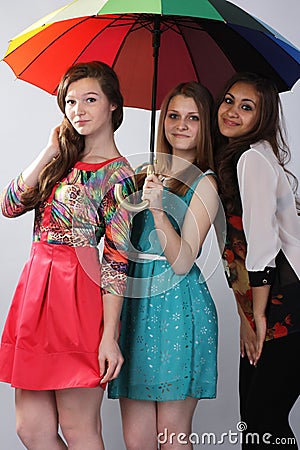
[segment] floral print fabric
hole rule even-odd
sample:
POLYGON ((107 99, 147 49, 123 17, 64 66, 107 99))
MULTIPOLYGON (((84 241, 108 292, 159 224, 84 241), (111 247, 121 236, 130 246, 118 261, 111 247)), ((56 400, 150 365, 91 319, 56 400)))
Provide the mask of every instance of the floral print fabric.
MULTIPOLYGON (((271 287, 267 310, 267 327, 266 340, 282 337, 294 332, 300 332, 300 303, 299 299, 300 291, 300 283, 284 255, 281 251, 276 258, 276 271, 275 280, 271 287)), ((249 281, 248 271, 245 266, 245 261, 247 250, 247 245, 240 216, 227 215, 227 237, 225 249, 223 255, 223 259, 225 267, 225 272, 230 286, 233 290, 235 296, 252 328, 255 329, 253 314, 252 291, 249 281)))
MULTIPOLYGON (((128 264, 126 252, 128 247, 131 224, 130 214, 124 208, 119 208, 114 196, 114 187, 116 183, 121 183, 124 196, 134 193, 133 171, 124 158, 117 158, 100 164, 76 163, 67 176, 54 187, 52 194, 48 200, 36 208, 35 215, 33 238, 34 243, 43 240, 51 244, 65 244, 79 249, 85 247, 97 247, 102 237, 104 237, 103 261, 101 271, 101 287, 109 292, 122 295, 126 286, 126 276, 128 264)), ((20 175, 9 184, 2 194, 1 199, 2 212, 7 217, 16 217, 26 212, 21 200, 22 193, 29 189, 20 175)))

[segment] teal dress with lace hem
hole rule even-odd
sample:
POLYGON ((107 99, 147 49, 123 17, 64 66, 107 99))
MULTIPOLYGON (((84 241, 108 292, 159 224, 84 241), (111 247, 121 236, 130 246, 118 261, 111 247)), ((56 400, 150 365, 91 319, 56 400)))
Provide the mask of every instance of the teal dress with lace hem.
MULTIPOLYGON (((136 251, 129 260, 129 272, 127 280, 127 291, 123 307, 121 319, 120 347, 125 360, 118 378, 109 383, 108 398, 117 398, 124 397, 138 400, 167 401, 182 400, 188 397, 199 398, 212 398, 216 397, 217 371, 217 315, 214 303, 199 268, 195 263, 187 274, 176 275, 164 256, 156 232, 152 214, 148 209, 135 216, 131 241, 136 251)), ((177 232, 180 233, 187 208, 197 185, 202 177, 213 172, 208 171, 195 180, 184 196, 177 196, 164 187, 163 200, 163 207, 177 232)))

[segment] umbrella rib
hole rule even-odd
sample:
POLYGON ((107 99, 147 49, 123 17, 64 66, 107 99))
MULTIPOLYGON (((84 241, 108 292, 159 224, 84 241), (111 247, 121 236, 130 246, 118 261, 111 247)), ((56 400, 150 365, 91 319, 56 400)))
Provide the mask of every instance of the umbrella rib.
MULTIPOLYGON (((18 76, 20 76, 38 59, 41 55, 47 51, 47 50, 52 44, 60 39, 71 30, 81 25, 85 22, 89 20, 93 17, 97 19, 106 19, 107 21, 107 17, 103 17, 95 15, 96 16, 87 16, 75 24, 73 25, 62 33, 56 38, 43 48, 43 49, 40 53, 35 56, 35 58, 28 63, 19 74, 18 76)), ((130 18, 122 16, 120 19, 120 17, 116 17, 114 21, 115 22, 116 22, 121 19, 122 20, 133 20, 134 16, 132 15, 130 18)), ((11 52, 11 54, 18 50, 29 41, 26 41, 23 43, 18 47, 11 52)), ((109 25, 102 30, 99 34, 100 34, 106 29, 111 26, 122 26, 122 24, 118 24, 120 25, 109 25)), ((123 26, 127 25, 124 22, 123 26)))
MULTIPOLYGON (((200 82, 200 79, 197 74, 197 71, 194 59, 191 52, 184 35, 182 31, 181 30, 180 24, 177 25, 178 31, 178 32, 182 38, 185 45, 187 51, 190 57, 194 71, 197 76, 198 82, 200 82)), ((189 27, 187 28, 192 28, 198 30, 198 28, 196 27, 189 27)), ((202 27, 201 28, 202 30, 202 27)))
MULTIPOLYGON (((41 55, 47 51, 47 50, 52 44, 60 39, 71 30, 76 28, 76 27, 80 25, 86 21, 90 19, 90 17, 85 17, 84 19, 74 25, 73 25, 61 34, 47 45, 46 45, 40 53, 36 55, 34 59, 29 62, 23 69, 20 73, 19 76, 23 74, 41 55)), ((25 41, 25 42, 15 49, 12 53, 21 48, 21 47, 29 41, 25 41)))

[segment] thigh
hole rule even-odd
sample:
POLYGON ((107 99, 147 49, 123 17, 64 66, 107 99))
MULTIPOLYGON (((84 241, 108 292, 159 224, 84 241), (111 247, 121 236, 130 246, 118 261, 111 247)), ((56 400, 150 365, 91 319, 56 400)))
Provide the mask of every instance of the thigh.
POLYGON ((265 343, 261 359, 258 364, 250 383, 245 406, 245 420, 254 425, 258 429, 263 429, 263 424, 274 430, 279 429, 287 425, 288 414, 299 396, 300 392, 300 385, 299 381, 300 373, 300 359, 298 356, 300 352, 300 333, 295 333, 288 336, 272 340, 265 343))
POLYGON ((198 402, 198 399, 188 397, 184 400, 172 401, 158 403, 157 409, 158 423, 158 432, 164 432, 167 430, 168 433, 172 432, 177 434, 180 433, 191 434, 191 428, 194 412, 198 402))
POLYGON ((104 390, 100 387, 95 388, 74 388, 58 390, 55 391, 57 407, 59 416, 59 422, 63 430, 73 429, 89 431, 91 428, 96 428, 100 430, 100 411, 104 390))
POLYGON ((253 379, 256 374, 256 367, 250 364, 248 357, 245 354, 244 358, 240 357, 239 374, 239 390, 240 410, 240 414, 241 420, 245 421, 245 410, 249 393, 251 389, 253 379))
POLYGON ((152 401, 134 400, 126 398, 120 398, 120 405, 122 417, 123 431, 125 443, 127 449, 135 449, 152 450, 157 448, 157 413, 156 402, 152 401))

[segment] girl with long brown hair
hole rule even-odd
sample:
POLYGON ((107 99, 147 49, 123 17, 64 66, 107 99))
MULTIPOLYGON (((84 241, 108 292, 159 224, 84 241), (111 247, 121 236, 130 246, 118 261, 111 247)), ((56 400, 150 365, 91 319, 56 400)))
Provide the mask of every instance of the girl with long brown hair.
POLYGON ((217 317, 214 303, 208 290, 204 277, 195 262, 218 210, 218 197, 213 169, 213 158, 210 129, 212 99, 206 88, 196 82, 187 82, 176 86, 166 97, 162 105, 158 130, 155 173, 146 177, 143 186, 143 199, 149 201, 149 208, 135 216, 131 241, 134 247, 131 253, 128 284, 122 315, 120 344, 125 361, 119 376, 109 387, 109 397, 120 399, 124 435, 127 449, 156 450, 159 441, 163 449, 182 448, 180 440, 184 433, 187 439, 185 448, 192 448, 189 438, 193 415, 199 399, 215 397, 217 377, 217 317))
POLYGON ((115 72, 104 63, 95 61, 72 66, 64 75, 58 88, 57 101, 64 116, 62 124, 52 130, 48 143, 33 163, 6 187, 1 198, 2 213, 7 217, 16 217, 30 210, 35 209, 33 243, 30 257, 21 275, 4 328, 0 350, 0 380, 11 384, 16 390, 17 433, 28 450, 56 450, 69 449, 104 450, 101 434, 100 408, 106 383, 118 375, 123 360, 118 344, 119 316, 126 282, 127 262, 126 251, 130 229, 130 218, 126 210, 119 210, 114 194, 115 183, 122 183, 124 196, 134 191, 131 168, 115 145, 114 132, 121 124, 123 116, 123 100, 115 72), (98 244, 104 236, 103 261, 99 265, 98 244), (65 441, 57 434, 59 425, 65 441))

